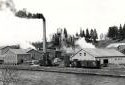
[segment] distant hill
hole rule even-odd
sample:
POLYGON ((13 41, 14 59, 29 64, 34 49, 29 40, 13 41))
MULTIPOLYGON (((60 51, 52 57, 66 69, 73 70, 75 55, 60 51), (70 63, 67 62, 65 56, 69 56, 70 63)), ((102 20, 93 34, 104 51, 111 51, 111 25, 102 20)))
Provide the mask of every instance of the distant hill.
POLYGON ((98 48, 104 48, 108 46, 109 44, 118 43, 125 43, 125 39, 120 41, 118 40, 101 40, 99 41, 94 45, 98 48))

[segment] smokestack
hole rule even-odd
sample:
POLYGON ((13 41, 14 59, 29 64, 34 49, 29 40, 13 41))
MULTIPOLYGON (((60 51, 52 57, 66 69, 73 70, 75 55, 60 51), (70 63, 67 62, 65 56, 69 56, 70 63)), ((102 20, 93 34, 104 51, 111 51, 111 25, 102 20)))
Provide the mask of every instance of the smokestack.
POLYGON ((12 0, 7 0, 5 1, 0 1, 0 10, 2 10, 2 6, 4 6, 5 5, 8 9, 9 7, 10 11, 14 13, 16 17, 22 18, 33 19, 42 19, 43 21, 43 52, 46 53, 46 21, 44 16, 42 15, 44 14, 39 13, 33 14, 29 12, 26 12, 25 8, 24 10, 21 10, 17 11, 14 4, 12 0))
POLYGON ((44 16, 42 15, 44 14, 38 13, 34 14, 27 12, 25 11, 27 10, 19 10, 19 11, 15 13, 15 16, 22 18, 33 19, 42 19, 43 21, 43 52, 46 53, 46 21, 44 16))
POLYGON ((43 20, 43 52, 46 53, 46 20, 43 20))

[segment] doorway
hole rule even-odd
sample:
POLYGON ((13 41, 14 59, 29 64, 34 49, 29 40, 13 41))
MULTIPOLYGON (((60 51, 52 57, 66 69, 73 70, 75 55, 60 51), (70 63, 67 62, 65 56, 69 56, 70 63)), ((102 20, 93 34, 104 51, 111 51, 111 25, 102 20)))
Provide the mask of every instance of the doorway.
POLYGON ((107 60, 109 59, 104 59, 103 62, 104 66, 107 67, 109 61, 107 60))

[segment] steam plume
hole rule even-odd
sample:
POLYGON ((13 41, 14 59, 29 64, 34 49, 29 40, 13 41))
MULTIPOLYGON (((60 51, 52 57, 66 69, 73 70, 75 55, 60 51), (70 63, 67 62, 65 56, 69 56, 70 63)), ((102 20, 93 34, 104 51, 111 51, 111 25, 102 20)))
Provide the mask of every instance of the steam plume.
POLYGON ((95 48, 95 46, 93 44, 89 43, 88 44, 85 40, 85 38, 81 38, 77 41, 76 42, 75 44, 80 46, 82 48, 95 48))

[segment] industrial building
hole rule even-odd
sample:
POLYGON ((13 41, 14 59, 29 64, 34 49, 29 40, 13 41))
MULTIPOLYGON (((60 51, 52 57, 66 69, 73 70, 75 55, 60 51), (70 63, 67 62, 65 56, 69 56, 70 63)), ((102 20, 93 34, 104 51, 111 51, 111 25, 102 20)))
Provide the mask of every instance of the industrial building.
POLYGON ((0 62, 6 64, 18 64, 25 63, 27 61, 34 60, 38 60, 43 59, 43 53, 40 53, 39 51, 32 49, 11 49, 11 48, 7 46, 5 47, 1 47, 0 52, 0 62))
MULTIPOLYGON (((0 63, 3 64, 1 63, 8 64, 21 64, 27 62, 25 61, 35 60, 39 60, 37 61, 42 60, 43 60, 43 56, 44 54, 43 50, 37 51, 39 50, 31 49, 14 49, 8 46, 4 46, 0 47, 0 63)), ((53 60, 55 58, 60 58, 61 56, 61 52, 56 50, 48 49, 47 48, 47 52, 45 53, 47 53, 49 57, 47 57, 51 60, 53 60)))
POLYGON ((4 63, 7 64, 21 64, 27 61, 31 60, 31 54, 27 53, 26 52, 24 49, 10 49, 6 52, 7 53, 3 55, 4 57, 4 63))
POLYGON ((73 60, 84 61, 100 61, 101 64, 125 64, 125 55, 122 53, 114 49, 96 49, 98 48, 94 49, 90 48, 84 48, 86 49, 82 49, 77 52, 73 55, 72 55, 70 60, 73 61, 73 60))

